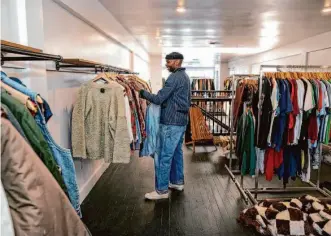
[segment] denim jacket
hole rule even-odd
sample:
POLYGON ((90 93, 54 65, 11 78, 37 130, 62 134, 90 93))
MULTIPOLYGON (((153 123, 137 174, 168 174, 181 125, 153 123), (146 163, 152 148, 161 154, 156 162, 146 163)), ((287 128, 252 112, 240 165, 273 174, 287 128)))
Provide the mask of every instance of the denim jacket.
POLYGON ((155 95, 141 89, 140 96, 153 103, 161 106, 161 110, 160 123, 166 125, 186 126, 188 123, 189 110, 191 102, 190 80, 188 76, 185 71, 185 68, 180 68, 171 74, 165 83, 165 86, 155 95))
POLYGON ((143 148, 140 152, 140 157, 147 156, 151 156, 153 157, 155 152, 156 152, 157 139, 159 130, 160 116, 161 110, 159 105, 151 104, 147 108, 145 124, 146 122, 146 132, 147 136, 144 142, 144 144, 143 148))

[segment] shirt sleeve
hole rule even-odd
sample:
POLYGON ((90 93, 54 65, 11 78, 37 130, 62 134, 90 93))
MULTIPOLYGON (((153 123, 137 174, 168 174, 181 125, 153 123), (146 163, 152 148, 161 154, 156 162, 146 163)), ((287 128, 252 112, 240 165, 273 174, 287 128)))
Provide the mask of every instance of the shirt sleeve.
POLYGON ((156 94, 152 94, 144 90, 143 89, 141 93, 142 97, 151 102, 157 105, 160 105, 170 97, 173 93, 176 88, 177 83, 177 79, 173 76, 170 76, 168 80, 166 82, 164 88, 163 88, 155 95, 156 94))
POLYGON ((82 86, 79 90, 76 102, 73 109, 72 116, 72 131, 71 135, 72 147, 72 151, 73 157, 86 159, 87 157, 86 149, 85 130, 85 126, 86 106, 86 93, 85 86, 82 86))

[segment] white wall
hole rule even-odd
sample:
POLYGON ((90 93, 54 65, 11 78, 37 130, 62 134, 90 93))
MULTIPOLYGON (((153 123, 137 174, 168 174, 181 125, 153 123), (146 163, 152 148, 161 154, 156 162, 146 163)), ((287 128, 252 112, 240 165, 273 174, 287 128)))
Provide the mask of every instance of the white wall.
POLYGON ((162 55, 152 55, 154 56, 150 56, 150 69, 151 85, 153 92, 153 93, 157 93, 162 87, 162 55))
POLYGON ((229 62, 229 68, 234 69, 235 73, 259 73, 260 67, 261 64, 266 65, 273 65, 277 64, 286 65, 305 65, 306 63, 309 65, 331 65, 331 56, 330 52, 331 44, 331 31, 313 37, 302 40, 298 42, 294 43, 259 54, 253 56, 236 59, 229 62))
POLYGON ((146 81, 149 81, 150 79, 149 62, 146 61, 135 55, 134 56, 133 67, 133 71, 139 73, 139 77, 140 77, 146 81))
MULTIPOLYGON (((134 64, 141 77, 149 79, 149 58, 147 53, 141 50, 135 39, 115 20, 109 12, 102 8, 98 1, 75 1, 41 0, 2 0, 1 7, 1 39, 39 48, 48 53, 59 54, 64 57, 81 58, 130 69, 134 64), (84 13, 89 20, 77 15, 77 12, 84 13), (77 7, 76 11, 72 9, 68 5, 77 7), (64 6, 63 1, 69 4, 64 6), (101 27, 106 31, 100 31, 101 27), (95 13, 100 10, 100 14, 95 13), (117 40, 122 40, 120 44, 117 40)), ((28 87, 42 95, 49 103, 54 114, 48 125, 51 133, 56 142, 66 148, 70 148, 70 114, 76 95, 77 90, 84 81, 91 79, 96 75, 90 74, 55 72, 46 71, 46 67, 50 69, 54 68, 54 62, 30 62, 12 63, 27 68, 22 70, 4 68, 5 72, 10 76, 21 78, 28 87)), ((86 160, 75 160, 76 173, 82 201, 108 166, 103 160, 94 161, 86 160)))

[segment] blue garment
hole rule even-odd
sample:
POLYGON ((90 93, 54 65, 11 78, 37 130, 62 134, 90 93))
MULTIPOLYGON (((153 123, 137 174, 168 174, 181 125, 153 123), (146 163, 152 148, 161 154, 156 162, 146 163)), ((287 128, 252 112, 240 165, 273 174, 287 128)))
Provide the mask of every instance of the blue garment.
POLYGON ((180 185, 184 184, 183 159, 183 154, 182 147, 186 126, 178 126, 166 125, 160 124, 159 131, 159 136, 157 140, 157 150, 155 154, 154 160, 155 170, 155 187, 156 191, 160 194, 167 193, 168 191, 169 179, 170 183, 180 185))
POLYGON ((275 118, 276 125, 272 137, 272 142, 275 149, 278 153, 280 150, 282 145, 284 132, 286 127, 287 121, 287 114, 293 110, 293 108, 290 96, 290 91, 288 82, 285 80, 283 81, 279 81, 279 91, 280 95, 279 104, 279 116, 275 118))
MULTIPOLYGON (((46 124, 45 118, 38 105, 38 110, 36 116, 35 114, 35 119, 37 124, 41 130, 52 152, 54 158, 58 165, 61 169, 61 174, 63 178, 65 184, 67 188, 70 200, 74 208, 81 218, 81 214, 79 198, 79 191, 78 186, 76 180, 76 176, 75 169, 72 156, 70 150, 63 148, 56 144, 51 135, 46 124)), ((30 97, 31 100, 38 104, 36 101, 36 98, 38 94, 19 84, 8 78, 5 73, 1 72, 1 80, 5 83, 17 90, 21 92, 30 97)))
POLYGON ((188 115, 191 102, 191 95, 190 80, 188 76, 185 71, 185 68, 179 68, 174 72, 170 75, 166 82, 164 87, 159 91, 157 95, 152 94, 144 90, 140 92, 141 97, 142 97, 153 103, 157 105, 161 105, 161 112, 160 123, 167 125, 173 125, 184 126, 188 124, 188 115))
MULTIPOLYGON (((49 120, 53 115, 53 114, 48 103, 42 98, 41 98, 43 102, 42 107, 43 105, 43 111, 46 122, 50 121, 49 120)), ((15 77, 9 77, 9 78, 17 83, 18 83, 23 86, 26 87, 26 85, 19 79, 15 77)))
POLYGON ((145 121, 146 129, 146 134, 147 136, 144 142, 144 144, 143 148, 140 152, 140 157, 145 156, 150 156, 154 157, 155 151, 156 153, 157 138, 159 133, 160 113, 160 106, 154 104, 150 104, 147 109, 145 121))

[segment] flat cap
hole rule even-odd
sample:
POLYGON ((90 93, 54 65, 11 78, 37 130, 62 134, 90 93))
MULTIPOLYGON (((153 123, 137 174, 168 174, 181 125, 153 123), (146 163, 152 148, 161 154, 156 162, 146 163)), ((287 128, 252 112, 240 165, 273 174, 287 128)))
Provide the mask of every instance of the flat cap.
POLYGON ((184 58, 182 54, 177 52, 173 52, 171 53, 167 55, 166 55, 165 59, 168 60, 183 60, 184 58))

